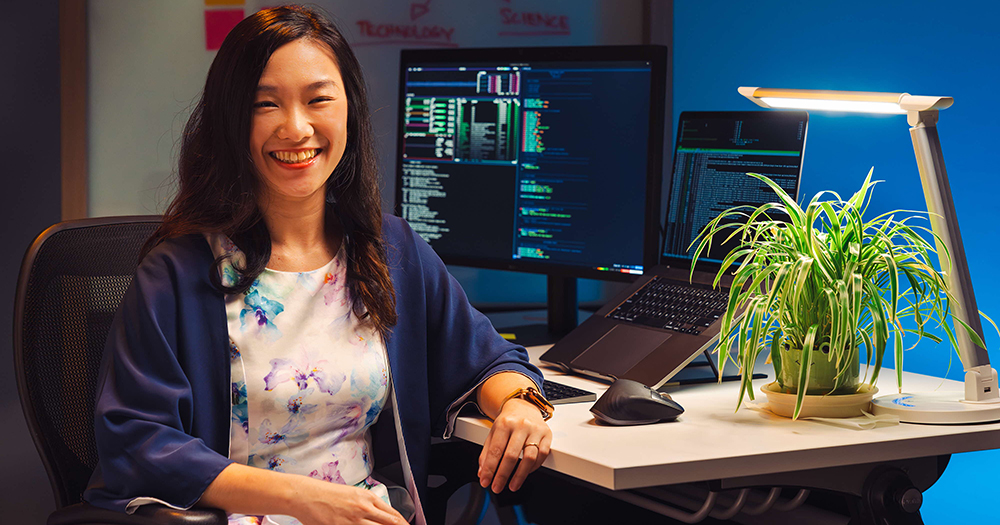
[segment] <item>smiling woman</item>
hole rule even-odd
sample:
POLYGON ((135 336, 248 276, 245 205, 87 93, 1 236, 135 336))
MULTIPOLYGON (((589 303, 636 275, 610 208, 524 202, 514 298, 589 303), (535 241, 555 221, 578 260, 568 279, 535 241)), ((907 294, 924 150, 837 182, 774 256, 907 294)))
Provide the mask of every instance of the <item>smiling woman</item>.
POLYGON ((263 10, 242 21, 229 33, 211 66, 202 96, 187 125, 181 151, 178 194, 144 250, 144 258, 111 329, 97 401, 95 431, 100 460, 84 499, 101 507, 126 511, 154 502, 180 508, 202 505, 224 509, 234 524, 426 523, 419 500, 426 489, 431 434, 449 437, 460 407, 473 402, 494 422, 478 463, 480 483, 495 490, 517 490, 548 454, 552 437, 535 397, 542 378, 522 348, 502 340, 485 317, 474 309, 435 253, 401 219, 382 215, 366 91, 358 61, 340 33, 314 10, 291 6, 263 10), (405 489, 377 476, 373 456, 383 465, 402 462, 405 489), (394 417, 378 417, 390 405, 394 417))

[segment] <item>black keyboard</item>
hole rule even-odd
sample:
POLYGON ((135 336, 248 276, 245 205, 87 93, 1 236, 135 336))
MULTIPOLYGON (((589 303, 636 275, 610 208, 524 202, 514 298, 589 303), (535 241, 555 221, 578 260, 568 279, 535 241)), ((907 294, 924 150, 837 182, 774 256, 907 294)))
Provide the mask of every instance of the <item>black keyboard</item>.
POLYGON ((552 405, 582 402, 596 401, 596 394, 592 392, 545 379, 543 383, 544 396, 552 405))
POLYGON ((728 290, 717 290, 655 276, 605 317, 690 334, 699 334, 724 313, 728 298, 728 290))

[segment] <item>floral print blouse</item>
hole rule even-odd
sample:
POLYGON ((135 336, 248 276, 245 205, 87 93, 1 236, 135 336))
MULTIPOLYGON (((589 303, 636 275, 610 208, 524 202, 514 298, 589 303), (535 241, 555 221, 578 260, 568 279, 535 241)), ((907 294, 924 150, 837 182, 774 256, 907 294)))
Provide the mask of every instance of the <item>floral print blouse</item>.
MULTIPOLYGON (((244 294, 227 295, 226 306, 231 348, 232 406, 230 459, 255 467, 305 475, 335 483, 350 484, 371 490, 388 503, 387 487, 371 478, 372 464, 369 430, 388 399, 389 381, 385 348, 378 334, 353 314, 346 278, 344 250, 322 268, 305 272, 284 272, 266 269, 244 294)), ((230 515, 230 525, 263 524, 297 525, 299 521, 287 516, 254 516, 230 515)), ((232 261, 242 262, 242 254, 224 235, 207 235, 216 256, 229 253, 232 261)), ((231 286, 237 277, 231 263, 222 266, 222 282, 231 286)))

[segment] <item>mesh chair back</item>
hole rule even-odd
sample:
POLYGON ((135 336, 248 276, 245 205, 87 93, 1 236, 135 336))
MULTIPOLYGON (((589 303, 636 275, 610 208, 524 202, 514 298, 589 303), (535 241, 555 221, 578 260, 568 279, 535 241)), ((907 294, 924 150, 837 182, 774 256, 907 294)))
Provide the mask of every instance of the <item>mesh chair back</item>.
POLYGON ((136 270, 142 245, 161 222, 157 216, 88 219, 59 223, 42 233, 28 250, 19 276, 15 307, 14 345, 15 369, 22 406, 30 431, 44 463, 60 508, 82 501, 82 493, 98 461, 93 429, 95 387, 106 338, 115 313, 136 270))

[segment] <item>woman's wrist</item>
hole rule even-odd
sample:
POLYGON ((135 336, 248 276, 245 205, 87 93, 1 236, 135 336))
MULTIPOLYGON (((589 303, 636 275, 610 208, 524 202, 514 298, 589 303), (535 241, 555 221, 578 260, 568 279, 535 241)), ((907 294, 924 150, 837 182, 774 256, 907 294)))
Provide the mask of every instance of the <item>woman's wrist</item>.
POLYGON ((497 417, 499 417, 506 412, 520 414, 525 417, 529 417, 533 419, 536 417, 543 422, 545 421, 539 409, 533 404, 518 398, 512 398, 506 402, 501 406, 501 410, 497 417))
POLYGON ((319 481, 308 477, 284 473, 233 463, 226 467, 207 488, 199 501, 199 505, 221 509, 229 513, 252 514, 271 514, 292 515, 300 510, 300 504, 308 499, 311 491, 308 483, 319 481))
POLYGON ((476 399, 481 411, 491 419, 495 419, 499 414, 508 396, 522 388, 532 387, 537 388, 535 384, 529 377, 522 373, 514 371, 503 371, 491 376, 479 386, 476 399))

